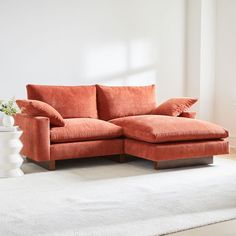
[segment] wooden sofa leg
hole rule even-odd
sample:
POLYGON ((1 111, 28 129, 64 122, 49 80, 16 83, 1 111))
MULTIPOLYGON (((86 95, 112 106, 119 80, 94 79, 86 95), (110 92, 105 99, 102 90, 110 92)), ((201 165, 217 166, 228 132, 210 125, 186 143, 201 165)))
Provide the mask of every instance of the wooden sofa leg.
POLYGON ((127 156, 124 154, 118 154, 120 155, 116 155, 108 156, 106 157, 113 161, 120 163, 124 163, 128 161, 127 156))
POLYGON ((41 162, 35 161, 27 157, 26 156, 26 160, 30 162, 35 163, 35 164, 40 166, 46 169, 51 171, 56 170, 56 161, 54 160, 47 161, 41 162))
POLYGON ((50 160, 52 161, 48 161, 48 170, 52 170, 50 171, 55 170, 56 170, 56 161, 54 160, 50 160))
POLYGON ((127 162, 127 156, 124 154, 120 154, 119 157, 119 161, 120 163, 124 163, 127 162))
POLYGON ((208 157, 190 158, 185 159, 167 160, 154 161, 153 163, 154 165, 154 169, 158 170, 159 169, 164 169, 180 167, 184 167, 200 165, 206 165, 213 164, 213 156, 208 156, 208 157))
POLYGON ((158 170, 158 162, 156 161, 153 162, 154 169, 158 170))

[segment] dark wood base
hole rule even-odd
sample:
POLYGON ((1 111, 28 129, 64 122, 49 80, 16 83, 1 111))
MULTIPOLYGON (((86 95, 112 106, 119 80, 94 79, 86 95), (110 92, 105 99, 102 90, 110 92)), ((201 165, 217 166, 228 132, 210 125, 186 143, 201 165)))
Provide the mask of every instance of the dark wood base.
POLYGON ((117 155, 107 156, 107 158, 113 161, 120 163, 124 163, 128 161, 128 159, 126 155, 124 154, 119 154, 121 155, 117 155))
MULTIPOLYGON (((160 169, 164 169, 182 167, 192 166, 201 165, 208 165, 213 163, 213 158, 211 155, 210 157, 190 158, 184 159, 168 160, 164 160, 154 161, 153 164, 154 164, 154 168, 158 170, 160 169)), ((54 160, 41 162, 35 161, 26 157, 26 160, 30 162, 34 163, 42 167, 51 171, 56 169, 56 161, 54 160)), ((107 158, 120 163, 124 163, 132 160, 132 158, 124 154, 120 154, 122 155, 118 155, 108 156, 107 158)))
POLYGON ((183 167, 199 165, 208 165, 213 163, 213 157, 211 156, 209 157, 191 158, 185 159, 167 160, 154 161, 154 168, 158 170, 159 169, 166 169, 170 168, 183 167))
POLYGON ((40 162, 33 160, 27 157, 26 156, 26 160, 30 162, 34 163, 42 167, 51 171, 54 170, 56 170, 56 162, 55 160, 40 162))

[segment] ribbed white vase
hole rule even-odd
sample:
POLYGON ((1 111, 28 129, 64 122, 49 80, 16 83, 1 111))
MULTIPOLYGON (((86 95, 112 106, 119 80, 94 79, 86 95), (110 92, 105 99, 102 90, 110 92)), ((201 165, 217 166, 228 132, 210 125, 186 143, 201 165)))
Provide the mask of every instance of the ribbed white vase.
POLYGON ((23 162, 23 159, 19 153, 23 146, 20 140, 19 139, 23 132, 21 131, 17 131, 15 132, 0 132, 0 177, 15 177, 24 175, 24 174, 20 168, 23 162))
POLYGON ((2 122, 3 124, 3 126, 10 127, 14 126, 14 118, 11 116, 4 114, 2 122))

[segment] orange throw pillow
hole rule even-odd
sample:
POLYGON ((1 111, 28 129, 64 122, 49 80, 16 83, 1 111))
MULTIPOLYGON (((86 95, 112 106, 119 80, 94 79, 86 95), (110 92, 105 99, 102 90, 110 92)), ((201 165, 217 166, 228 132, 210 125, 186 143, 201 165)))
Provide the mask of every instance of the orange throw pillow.
POLYGON ((196 103, 198 99, 185 97, 181 97, 183 98, 172 98, 163 103, 153 110, 152 110, 151 114, 160 115, 174 116, 178 116, 182 113, 187 111, 192 105, 196 103))
POLYGON ((196 118, 196 114, 198 113, 195 112, 184 112, 180 114, 179 117, 182 117, 194 119, 196 118))
POLYGON ((65 126, 65 123, 62 117, 53 107, 46 103, 40 101, 34 100, 16 100, 17 105, 18 105, 22 112, 23 113, 24 113, 31 116, 39 116, 48 117, 50 120, 50 124, 54 126, 58 126, 60 127, 65 126))

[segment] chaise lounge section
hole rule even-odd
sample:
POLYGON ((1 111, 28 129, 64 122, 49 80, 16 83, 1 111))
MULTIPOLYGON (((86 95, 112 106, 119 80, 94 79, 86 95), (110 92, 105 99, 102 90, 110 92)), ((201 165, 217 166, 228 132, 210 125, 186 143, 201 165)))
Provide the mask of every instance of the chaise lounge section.
MULTIPOLYGON (((136 156, 154 161, 155 168, 163 166, 164 160, 167 165, 168 160, 188 158, 189 162, 185 160, 185 165, 189 163, 190 165, 196 162, 196 164, 200 164, 199 160, 192 161, 193 158, 208 157, 208 159, 201 159, 203 163, 207 160, 207 164, 211 164, 213 160, 211 156, 218 154, 224 154, 228 149, 228 142, 220 139, 227 138, 228 134, 222 127, 205 121, 160 115, 142 115, 138 116, 119 118, 109 121, 118 126, 122 127, 125 137, 125 153, 134 156, 136 156)), ((177 164, 182 162, 174 162, 177 164)))
POLYGON ((229 152, 229 146, 226 140, 228 133, 224 128, 212 123, 195 119, 195 113, 187 112, 184 106, 177 107, 178 113, 168 115, 156 114, 156 90, 154 85, 148 86, 123 86, 117 87, 97 85, 87 86, 61 86, 27 85, 28 101, 17 100, 18 104, 23 112, 15 117, 15 122, 23 131, 22 141, 24 145, 22 154, 31 160, 52 170, 56 168, 55 164, 56 160, 102 156, 109 156, 120 155, 120 161, 125 161, 125 154, 153 161, 155 169, 177 166, 200 164, 212 164, 214 155, 225 154, 229 152), (36 106, 40 100, 41 108, 36 106), (33 106, 33 110, 28 108, 33 106))

